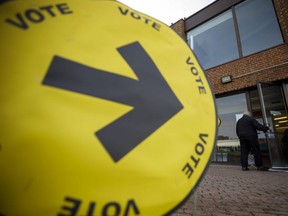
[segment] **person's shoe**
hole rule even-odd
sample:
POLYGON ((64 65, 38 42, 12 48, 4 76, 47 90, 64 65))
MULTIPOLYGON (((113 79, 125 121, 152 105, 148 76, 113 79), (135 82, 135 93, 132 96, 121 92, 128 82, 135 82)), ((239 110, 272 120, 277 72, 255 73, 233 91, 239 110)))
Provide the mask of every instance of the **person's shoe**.
POLYGON ((250 169, 247 167, 242 167, 242 171, 248 171, 250 169))
POLYGON ((257 171, 267 171, 269 168, 262 166, 258 167, 257 166, 257 171))

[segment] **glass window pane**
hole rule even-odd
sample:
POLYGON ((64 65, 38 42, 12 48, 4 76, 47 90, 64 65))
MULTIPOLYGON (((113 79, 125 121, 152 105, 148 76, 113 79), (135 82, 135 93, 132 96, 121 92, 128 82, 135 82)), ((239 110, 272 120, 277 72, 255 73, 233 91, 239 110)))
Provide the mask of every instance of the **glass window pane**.
POLYGON ((243 111, 247 110, 247 105, 246 98, 244 93, 240 94, 229 96, 216 99, 216 102, 218 111, 218 115, 221 120, 221 124, 218 129, 218 138, 216 146, 216 150, 213 154, 212 161, 219 162, 228 162, 232 164, 239 164, 240 158, 240 143, 238 138, 236 134, 236 123, 240 116, 242 116, 243 111))
POLYGON ((194 29, 187 34, 187 40, 194 52, 203 68, 205 69, 213 67, 235 59, 239 58, 237 47, 236 37, 234 27, 234 23, 232 18, 232 14, 231 10, 230 10, 194 29))
POLYGON ((242 47, 242 51, 244 56, 272 47, 279 44, 283 43, 283 41, 280 29, 278 23, 273 5, 272 0, 247 0, 240 4, 235 7, 241 43, 242 47))
POLYGON ((244 93, 229 96, 216 99, 216 102, 218 111, 218 115, 221 120, 221 124, 218 130, 218 140, 231 140, 235 139, 239 140, 236 134, 236 122, 237 118, 239 118, 246 109, 247 111, 247 104, 246 97, 244 93))

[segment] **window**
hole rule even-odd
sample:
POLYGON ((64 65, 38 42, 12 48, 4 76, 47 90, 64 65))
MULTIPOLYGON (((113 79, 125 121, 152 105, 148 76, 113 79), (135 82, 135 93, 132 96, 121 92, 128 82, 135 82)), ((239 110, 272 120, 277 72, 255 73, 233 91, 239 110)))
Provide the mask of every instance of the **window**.
POLYGON ((234 29, 234 25, 231 11, 228 11, 211 20, 197 28, 193 30, 188 33, 188 42, 196 55, 200 63, 204 69, 206 69, 226 62, 232 60, 239 58, 237 47, 236 37, 234 29))
POLYGON ((240 160, 240 143, 238 138, 236 134, 236 123, 238 118, 242 115, 243 111, 247 110, 247 105, 245 93, 237 94, 236 95, 228 96, 216 99, 216 101, 218 112, 218 116, 221 120, 221 124, 218 129, 218 139, 216 147, 216 152, 215 150, 212 157, 212 161, 219 162, 225 162, 234 163, 238 164, 240 160))
POLYGON ((233 140, 238 139, 237 135, 236 134, 236 122, 237 118, 239 118, 246 109, 247 111, 247 104, 246 97, 244 93, 240 93, 242 94, 231 95, 233 96, 228 96, 216 99, 216 102, 218 111, 218 115, 221 120, 221 124, 218 130, 218 140, 233 140))
POLYGON ((248 0, 240 4, 235 7, 240 37, 242 49, 243 56, 258 52, 267 48, 283 43, 282 37, 274 9, 273 4, 271 0, 248 0))
POLYGON ((189 44, 193 50, 203 68, 206 69, 243 57, 280 44, 284 43, 275 12, 272 0, 246 0, 237 5, 230 10, 224 12, 213 19, 206 22, 187 33, 187 39, 189 44), (231 13, 233 12, 235 7, 235 13, 231 13), (237 22, 237 26, 233 25, 237 22), (240 44, 236 44, 238 40, 240 44))

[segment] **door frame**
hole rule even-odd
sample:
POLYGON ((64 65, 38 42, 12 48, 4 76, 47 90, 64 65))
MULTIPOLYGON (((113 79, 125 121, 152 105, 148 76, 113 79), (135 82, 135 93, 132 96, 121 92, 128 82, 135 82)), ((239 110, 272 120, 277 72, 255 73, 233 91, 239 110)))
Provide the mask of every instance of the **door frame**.
MULTIPOLYGON (((270 134, 266 133, 265 134, 266 141, 268 146, 269 157, 271 162, 272 169, 279 170, 287 170, 288 168, 288 162, 287 158, 283 158, 281 154, 278 154, 279 158, 275 157, 276 153, 273 153, 276 148, 278 151, 280 143, 280 140, 276 139, 277 135, 278 135, 275 130, 274 132, 270 133, 274 136, 274 142, 273 146, 270 138, 270 134), (277 147, 274 147, 278 145, 278 150, 277 147), (277 143, 277 145, 274 144, 277 143)), ((259 96, 260 103, 264 125, 268 126, 272 126, 273 125, 269 125, 268 118, 266 111, 266 109, 264 97, 265 96, 263 93, 261 84, 267 85, 270 86, 278 86, 280 89, 282 97, 282 99, 284 103, 284 107, 286 114, 287 115, 288 115, 287 110, 287 89, 283 89, 285 88, 285 84, 283 83, 281 84, 257 81, 257 88, 259 96)))

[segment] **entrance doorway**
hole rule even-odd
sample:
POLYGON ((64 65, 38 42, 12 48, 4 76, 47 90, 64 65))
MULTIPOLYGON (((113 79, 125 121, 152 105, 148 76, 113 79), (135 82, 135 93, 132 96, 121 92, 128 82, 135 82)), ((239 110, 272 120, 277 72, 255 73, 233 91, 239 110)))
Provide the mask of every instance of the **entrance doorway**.
POLYGON ((267 142, 270 159, 272 169, 278 170, 287 169, 288 171, 288 144, 284 138, 286 131, 288 134, 288 119, 286 106, 285 99, 281 85, 274 84, 261 82, 257 82, 257 87, 259 95, 263 119, 265 125, 272 127, 272 132, 264 134, 267 142))

